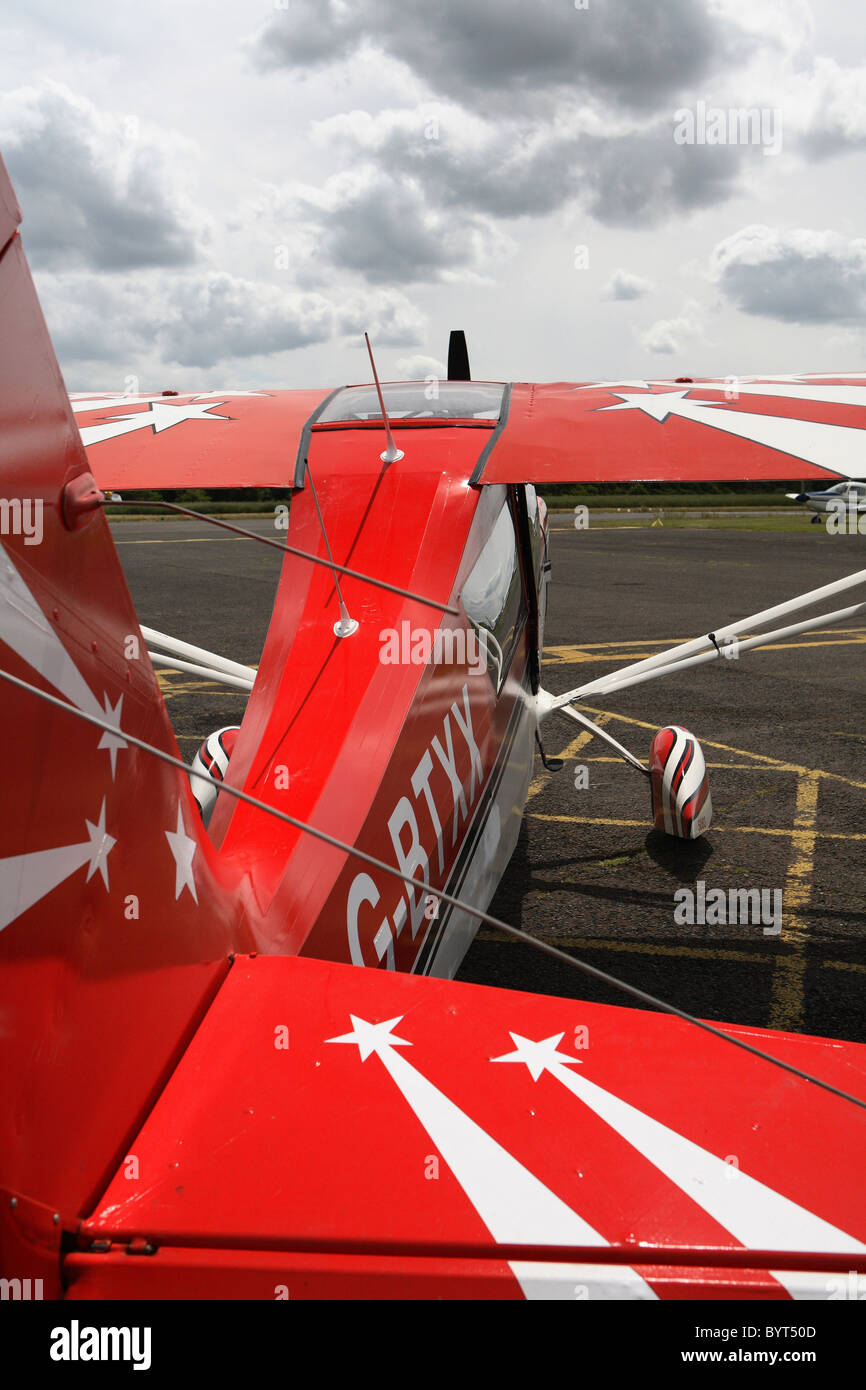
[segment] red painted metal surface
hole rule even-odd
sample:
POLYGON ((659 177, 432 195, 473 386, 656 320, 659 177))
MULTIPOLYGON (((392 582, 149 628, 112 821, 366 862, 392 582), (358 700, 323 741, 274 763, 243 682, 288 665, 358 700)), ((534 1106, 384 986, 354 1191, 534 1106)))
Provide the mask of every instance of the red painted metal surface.
MULTIPOLYGON (((866 376, 810 377, 650 382, 513 384, 504 427, 494 440, 488 421, 461 428, 476 456, 490 443, 493 449, 474 481, 488 483, 602 482, 823 479, 826 483, 846 474, 863 477, 861 434, 866 426, 866 409, 859 399, 866 388, 866 376)), ((102 487, 290 486, 303 428, 328 393, 311 389, 260 393, 76 399, 77 417, 96 478, 102 487), (99 435, 130 429, 106 440, 99 435)), ((366 472, 382 441, 376 428, 313 425, 311 457, 323 458, 323 438, 342 439, 348 449, 331 457, 344 478, 366 472)), ((393 423, 398 442, 433 458, 435 431, 417 420, 393 423)), ((452 438, 458 431, 445 425, 445 433, 452 438)))
MULTIPOLYGON (((806 1213, 860 1242, 866 1240, 866 1195, 859 1180, 866 1121, 852 1106, 675 1019, 628 1010, 287 958, 238 960, 130 1152, 136 1159, 134 1176, 120 1169, 81 1234, 82 1241, 145 1239, 156 1247, 456 1259, 601 1261, 665 1266, 658 1282, 669 1291, 678 1286, 668 1267, 690 1249, 697 1265, 727 1267, 726 1280, 768 1285, 768 1273, 781 1266, 834 1271, 840 1263, 810 1251, 806 1213), (778 1248, 762 1245, 760 1258, 683 1187, 674 1146, 661 1161, 653 1148, 652 1121, 718 1160, 737 1160, 729 1185, 736 1217, 763 1230, 750 1183, 760 1183, 763 1202, 787 1199, 791 1215, 778 1248), (514 1051, 514 1035, 535 1041, 557 1037, 571 1071, 630 1108, 628 1138, 549 1070, 534 1079, 527 1065, 492 1061, 514 1051), (492 1191, 502 1211, 524 1190, 502 1151, 602 1237, 600 1249, 576 1242, 563 1210, 553 1237, 533 1196, 522 1219, 498 1227, 486 1204, 492 1191), (358 1016, 372 1025, 390 1019, 401 1071, 396 1078, 375 1049, 365 1057, 357 1042, 333 1042, 351 1031, 358 1016), (795 1243, 802 1223, 804 1251, 795 1243)), ((866 1046, 733 1029, 729 1030, 866 1097, 866 1046)), ((838 1236, 845 1268, 866 1268, 866 1245, 853 1254, 838 1236)))
MULTIPOLYGON (((259 1250, 231 1250, 164 1247, 151 1256, 130 1256, 123 1246, 101 1253, 74 1252, 64 1260, 65 1297, 71 1301, 116 1299, 167 1300, 219 1299, 268 1301, 341 1300, 522 1300, 524 1295, 507 1262, 496 1258, 472 1259, 303 1253, 259 1250)), ((635 1266, 660 1299, 719 1300, 779 1300, 780 1283, 762 1270, 672 1266, 635 1266)), ((574 1278, 567 1293, 573 1302, 588 1297, 589 1289, 574 1278)))
POLYGON ((69 1300, 136 1299, 173 1299, 291 1300, 346 1299, 378 1300, 411 1299, 521 1299, 521 1291, 506 1262, 493 1259, 452 1259, 260 1251, 191 1250, 166 1247, 152 1256, 136 1258, 117 1248, 103 1254, 73 1253, 64 1263, 64 1276, 68 1284, 66 1295, 69 1300))
POLYGON ((866 387, 866 377, 766 379, 763 393, 752 394, 753 378, 726 381, 660 382, 514 384, 507 422, 480 476, 484 483, 532 482, 539 484, 572 481, 601 482, 823 479, 828 482, 839 477, 840 460, 846 461, 841 470, 862 477, 864 448, 857 434, 866 428, 866 406, 823 399, 835 384, 850 398, 866 387), (800 382, 805 399, 776 393, 800 382), (792 429, 790 421, 804 421, 804 428, 792 429))
MULTIPOLYGON (((430 870, 428 881, 442 888, 461 849, 470 812, 475 810, 500 747, 515 695, 496 701, 487 672, 468 669, 466 663, 434 665, 390 664, 382 660, 387 632, 437 630, 441 613, 354 579, 341 582, 346 604, 362 626, 351 639, 336 639, 332 627, 339 614, 330 572, 287 556, 261 666, 226 780, 270 804, 400 867, 387 823, 402 797, 410 797, 428 864, 437 859, 435 833, 424 796, 413 791, 411 777, 436 737, 443 748, 451 738, 458 774, 468 797, 466 808, 456 806, 449 778, 437 758, 427 780, 444 833, 443 869, 430 870), (451 709, 455 705, 477 742, 484 778, 476 776, 471 749, 451 709)), ((414 435, 401 470, 381 468, 379 442, 372 434, 327 433, 316 438, 311 460, 332 549, 343 563, 441 602, 455 602, 491 523, 472 529, 480 495, 465 485, 477 455, 477 431, 439 430, 414 435), (356 469, 351 489, 339 483, 347 459, 356 469), (365 472, 358 471, 358 454, 366 460, 365 472)), ((261 917, 258 939, 262 949, 308 953, 331 959, 351 960, 346 900, 349 882, 362 865, 257 810, 223 800, 210 826, 226 865, 245 876, 261 917)), ((293 499, 288 541, 307 552, 325 553, 309 488, 293 499)), ((403 934, 397 965, 408 969, 421 946, 414 929, 403 934)), ((383 914, 368 922, 362 949, 365 960, 376 963, 371 941, 383 914)), ((405 891, 397 881, 384 884, 391 899, 405 891)))
MULTIPOLYGON (((858 1170, 866 1123, 858 1109, 668 1018, 333 964, 354 959, 407 971, 417 967, 425 933, 412 908, 459 872, 471 821, 487 805, 524 697, 528 638, 523 630, 504 691, 464 665, 386 665, 381 656, 386 629, 440 627, 438 611, 352 579, 342 587, 360 632, 336 640, 337 597, 328 571, 287 556, 260 671, 229 768, 228 781, 421 879, 413 892, 378 874, 351 936, 348 906, 358 862, 251 807, 221 804, 206 835, 184 774, 123 740, 124 732, 176 757, 178 750, 103 514, 62 512, 89 468, 104 486, 289 485, 304 424, 323 392, 94 400, 73 418, 17 235, 14 197, 0 165, 0 369, 1 493, 39 519, 39 537, 13 527, 0 549, 0 661, 2 669, 122 729, 111 736, 3 682, 2 800, 8 808, 0 857, 0 1203, 0 1269, 6 1278, 40 1277, 57 1292, 61 1235, 80 1244, 63 1271, 76 1296, 180 1295, 191 1279, 212 1295, 271 1297, 276 1266, 287 1268, 297 1296, 488 1295, 540 1297, 595 1281, 626 1296, 787 1296, 805 1281, 864 1267, 866 1207, 858 1170), (454 782, 431 757, 436 740, 453 758, 454 782), (741 1176, 720 1187, 719 1166, 733 1157, 741 1176)), ((403 432, 404 461, 383 468, 380 436, 370 427, 313 430, 309 455, 336 560, 442 602, 455 601, 492 528, 505 490, 468 486, 491 429, 415 422, 403 432)), ((580 413, 588 477, 617 476, 658 421, 621 411, 613 456, 596 413, 559 388, 519 389, 485 481, 574 470, 572 427, 580 413)), ((748 1034, 771 1051, 863 1096, 865 1048, 782 1035, 748 1034)), ((320 556, 324 550, 309 487, 292 499, 290 542, 320 556)), ((743 454, 704 456, 700 477, 744 476, 743 454)), ((684 435, 656 477, 694 476, 684 435)), ((751 476, 780 476, 763 454, 751 476)))
MULTIPOLYGON (((3 683, 1 699, 7 737, 0 769, 0 794, 4 808, 0 947, 3 993, 0 1039, 0 1185, 74 1217, 95 1199, 224 974, 229 951, 252 944, 239 922, 238 905, 220 890, 224 871, 202 832, 185 776, 128 746, 111 746, 98 730, 3 683), (176 894, 176 866, 165 833, 176 831, 179 808, 196 849, 197 903, 187 888, 176 894)), ((2 668, 90 713, 113 712, 125 729, 176 755, 177 748, 104 516, 97 514, 75 532, 67 529, 60 514, 63 485, 88 469, 18 237, 12 238, 0 260, 0 428, 3 440, 0 494, 27 506, 31 533, 11 523, 1 542, 2 668)))
POLYGON ((75 1225, 75 1213, 63 1213, 34 1201, 22 1193, 0 1188, 0 1277, 22 1281, 17 1291, 22 1300, 57 1299, 62 1293, 60 1259, 61 1241, 64 1231, 75 1225))
POLYGON ((113 396, 102 393, 73 397, 76 417, 99 487, 121 490, 199 487, 290 487, 304 424, 330 392, 319 388, 255 392, 187 393, 175 396, 113 396))

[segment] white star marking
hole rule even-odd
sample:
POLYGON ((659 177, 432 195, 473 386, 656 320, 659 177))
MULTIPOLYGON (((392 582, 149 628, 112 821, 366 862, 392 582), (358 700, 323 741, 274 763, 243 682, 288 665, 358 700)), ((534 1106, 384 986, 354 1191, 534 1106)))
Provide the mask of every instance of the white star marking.
MULTIPOLYGON (((110 756, 112 781, 115 777, 117 751, 128 747, 127 743, 120 735, 104 731, 97 749, 107 749, 110 756)), ((112 707, 107 693, 104 693, 103 699, 105 718, 119 729, 121 721, 121 710, 124 696, 120 695, 116 704, 112 707)))
MULTIPOLYGON (((824 1252, 864 1252, 866 1245, 739 1169, 733 1172, 727 1162, 581 1075, 567 1070, 564 1063, 573 1061, 555 1050, 564 1033, 535 1043, 512 1033, 518 1052, 490 1060, 523 1060, 536 1081, 544 1070, 598 1116, 745 1247, 753 1249, 824 1252)), ((779 1282, 785 1285, 786 1272, 771 1271, 779 1282)))
POLYGON ((534 1042, 510 1031, 516 1050, 498 1057, 490 1058, 494 1062, 513 1062, 524 1063, 528 1068, 535 1082, 545 1070, 552 1070, 556 1064, 569 1065, 582 1065, 580 1059, 570 1057, 557 1051, 558 1046, 564 1036, 563 1032, 540 1041, 534 1042))
POLYGON ((177 827, 175 831, 164 832, 176 864, 175 891, 175 899, 178 900, 184 888, 188 888, 195 902, 198 901, 195 879, 192 868, 192 860, 198 847, 196 840, 188 836, 185 831, 181 804, 179 800, 177 811, 177 827))
POLYGON ((613 381, 603 381, 587 383, 571 388, 576 391, 582 391, 608 389, 615 387, 627 387, 649 390, 652 384, 659 384, 647 380, 633 379, 619 380, 613 381))
MULTIPOLYGON (((697 381, 688 384, 691 391, 726 392, 726 400, 736 400, 737 396, 750 395, 862 407, 866 404, 866 380, 862 373, 854 374, 826 374, 830 381, 820 376, 807 377, 795 376, 734 376, 724 379, 697 381)), ((677 384, 670 380, 655 379, 639 380, 629 380, 592 382, 573 387, 573 391, 607 390, 616 395, 631 390, 651 391, 653 387, 667 387, 671 393, 677 384)), ((719 404, 706 401, 702 404, 719 404)))
MULTIPOLYGON (((118 394, 95 397, 91 395, 72 395, 70 399, 73 413, 78 414, 90 413, 128 405, 141 405, 153 402, 167 403, 161 391, 159 394, 129 395, 118 394)), ((236 390, 224 390, 219 392, 180 393, 180 395, 171 399, 179 405, 186 400, 194 399, 200 401, 221 397, 223 402, 238 397, 262 396, 270 394, 266 392, 236 390)))
MULTIPOLYGON (((374 1051, 497 1244, 607 1247, 608 1241, 505 1149, 396 1050, 412 1044, 392 1034, 402 1015, 375 1025, 350 1014, 353 1032, 326 1041, 356 1045, 364 1062, 374 1051)), ((563 1285, 569 1280, 572 1293, 584 1267, 566 1263, 547 1266, 544 1271, 517 1261, 510 1264, 527 1297, 548 1296, 553 1281, 552 1270, 563 1285)), ((657 1297, 644 1279, 628 1266, 619 1266, 603 1282, 608 1292, 591 1291, 591 1297, 608 1296, 615 1285, 618 1296, 651 1299, 657 1297)))
POLYGON ((392 1036, 392 1029, 403 1019, 402 1015, 377 1024, 372 1024, 350 1013, 350 1018, 353 1025, 353 1031, 338 1037, 327 1039, 328 1043, 354 1044, 358 1046, 362 1063, 373 1053, 382 1058, 385 1051, 395 1046, 411 1046, 412 1044, 398 1037, 392 1036))
POLYGON ((625 410, 639 410, 661 423, 672 414, 713 429, 816 465, 830 472, 858 479, 866 476, 864 453, 866 446, 866 429, 780 415, 764 414, 733 408, 727 402, 702 400, 689 392, 702 389, 698 386, 653 394, 611 393, 621 397, 621 404, 603 407, 597 413, 625 410))
MULTIPOLYGON (((0 548, 0 638, 76 708, 100 718, 108 717, 118 727, 123 695, 113 707, 104 693, 102 706, 83 677, 8 554, 0 548)), ((109 750, 113 781, 117 750, 128 746, 120 735, 103 732, 97 748, 109 750)))
POLYGON ((83 867, 88 865, 87 882, 98 870, 107 891, 109 887, 107 858, 117 841, 105 831, 106 802, 103 798, 97 823, 85 821, 87 839, 76 844, 33 851, 0 860, 0 930, 4 929, 83 867))
POLYGON ((99 818, 96 824, 86 820, 85 824, 90 840, 92 853, 85 881, 89 880, 98 869, 107 891, 109 887, 107 857, 116 843, 116 839, 106 833, 105 826, 106 803, 103 797, 99 818))
POLYGON ((225 421, 232 417, 210 413, 217 406, 227 404, 224 399, 218 402, 191 402, 185 405, 171 405, 161 401, 152 402, 149 409, 115 417, 102 423, 84 427, 80 431, 82 442, 88 446, 145 428, 152 428, 156 434, 187 420, 225 421))
MULTIPOLYGON (((689 388, 669 392, 651 393, 637 395, 620 392, 611 392, 620 397, 620 404, 602 407, 599 413, 614 411, 639 409, 661 423, 672 413, 677 413, 677 407, 689 394, 689 388)), ((707 405, 719 403, 701 402, 707 405)))

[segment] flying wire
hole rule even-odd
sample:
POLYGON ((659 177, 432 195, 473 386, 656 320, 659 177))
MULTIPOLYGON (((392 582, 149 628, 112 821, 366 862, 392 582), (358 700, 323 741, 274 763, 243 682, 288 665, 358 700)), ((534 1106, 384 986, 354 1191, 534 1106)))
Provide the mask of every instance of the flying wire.
MULTIPOLYGON (((432 897, 477 918, 486 924, 660 1011, 674 1016, 706 1032, 865 1110, 866 1101, 855 1096, 718 1028, 703 1020, 503 921, 489 913, 442 890, 427 889, 432 897)), ((217 790, 262 811, 295 828, 402 881, 417 890, 428 885, 372 855, 220 781, 97 716, 88 713, 48 693, 0 668, 0 678, 54 706, 141 749, 162 761, 214 786, 217 790)))
MULTIPOLYGON (((331 559, 324 559, 284 543, 222 520, 185 507, 176 503, 160 501, 136 501, 135 506, 165 508, 224 529, 329 569, 332 573, 336 572, 381 588, 398 595, 434 608, 453 616, 461 616, 457 608, 393 585, 385 581, 337 564, 331 559)), ((129 505, 106 497, 100 505, 106 506, 129 505)))

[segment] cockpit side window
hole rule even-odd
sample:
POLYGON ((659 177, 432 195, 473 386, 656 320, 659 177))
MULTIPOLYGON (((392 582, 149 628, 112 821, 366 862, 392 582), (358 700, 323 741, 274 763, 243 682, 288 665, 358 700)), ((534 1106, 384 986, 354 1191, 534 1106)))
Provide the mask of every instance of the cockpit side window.
POLYGON ((512 659, 525 612, 514 522, 509 506, 504 504, 498 516, 491 534, 465 584, 460 597, 487 657, 488 671, 498 694, 500 691, 512 659))

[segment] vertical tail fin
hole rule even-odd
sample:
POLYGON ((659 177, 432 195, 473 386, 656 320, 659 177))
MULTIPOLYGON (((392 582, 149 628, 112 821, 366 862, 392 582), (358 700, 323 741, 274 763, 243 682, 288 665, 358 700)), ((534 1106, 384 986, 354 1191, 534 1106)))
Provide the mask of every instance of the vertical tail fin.
POLYGON ((124 741, 123 730, 177 755, 177 746, 72 414, 17 231, 19 213, 6 170, 0 168, 0 669, 69 704, 69 713, 0 680, 0 796, 4 813, 0 830, 0 1191, 0 1269, 13 1277, 46 1276, 45 1252, 57 1252, 62 1231, 73 1229, 128 1146, 227 967, 229 952, 245 945, 234 895, 227 891, 184 775, 124 741), (114 736, 76 718, 75 710, 104 718, 122 732, 114 736))

